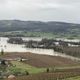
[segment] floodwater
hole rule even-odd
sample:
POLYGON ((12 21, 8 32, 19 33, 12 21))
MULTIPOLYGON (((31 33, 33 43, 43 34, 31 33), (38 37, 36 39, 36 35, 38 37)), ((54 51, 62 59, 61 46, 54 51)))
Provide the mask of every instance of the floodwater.
MULTIPOLYGON (((29 52, 33 53, 46 55, 57 56, 65 57, 73 60, 80 60, 79 58, 77 58, 67 55, 56 52, 55 53, 53 49, 42 49, 34 48, 36 49, 32 48, 26 48, 25 45, 13 44, 7 43, 8 38, 6 37, 0 37, 0 52, 3 48, 4 52, 29 52)), ((24 40, 31 40, 40 41, 42 39, 40 38, 21 38, 24 40)))
MULTIPOLYGON (((0 37, 0 52, 3 48, 4 52, 30 52, 40 54, 50 55, 54 55, 54 50, 50 49, 39 49, 35 48, 37 49, 31 48, 25 48, 25 45, 13 44, 7 43, 8 38, 6 37, 0 37)), ((34 39, 30 38, 23 38, 23 40, 36 40, 40 41, 42 39, 38 39, 36 38, 34 39)))

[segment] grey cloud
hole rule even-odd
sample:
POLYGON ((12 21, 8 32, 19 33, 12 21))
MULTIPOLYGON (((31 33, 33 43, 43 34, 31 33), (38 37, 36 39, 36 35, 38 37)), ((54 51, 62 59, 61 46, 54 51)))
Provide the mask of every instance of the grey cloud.
POLYGON ((80 22, 80 18, 79 20, 80 14, 79 14, 80 12, 80 8, 79 10, 80 6, 80 0, 0 0, 0 19, 14 19, 29 20, 46 20, 44 21, 51 20, 63 21, 74 22, 80 22))

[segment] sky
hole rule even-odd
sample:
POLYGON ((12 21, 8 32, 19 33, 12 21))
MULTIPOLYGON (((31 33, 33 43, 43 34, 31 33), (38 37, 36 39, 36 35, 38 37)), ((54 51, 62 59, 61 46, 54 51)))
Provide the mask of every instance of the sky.
POLYGON ((13 19, 20 20, 30 20, 34 21, 32 20, 39 21, 61 21, 75 23, 80 23, 80 0, 0 0, 0 20, 10 20, 8 19, 13 20, 13 19))

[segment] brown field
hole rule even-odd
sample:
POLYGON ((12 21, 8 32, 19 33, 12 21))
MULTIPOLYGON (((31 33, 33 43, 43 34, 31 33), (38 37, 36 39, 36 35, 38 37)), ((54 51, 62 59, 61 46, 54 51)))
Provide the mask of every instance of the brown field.
POLYGON ((32 66, 39 67, 48 67, 61 66, 75 66, 80 65, 80 63, 79 62, 70 60, 71 59, 64 58, 57 56, 41 55, 39 54, 29 53, 5 53, 7 54, 3 55, 3 58, 6 59, 13 59, 21 57, 24 59, 28 59, 27 60, 23 62, 32 66))

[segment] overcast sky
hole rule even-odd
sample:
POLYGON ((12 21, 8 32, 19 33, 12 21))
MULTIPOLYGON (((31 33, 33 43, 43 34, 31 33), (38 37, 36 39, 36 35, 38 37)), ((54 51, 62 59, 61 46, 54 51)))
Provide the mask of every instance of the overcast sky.
POLYGON ((13 19, 28 20, 36 20, 40 21, 38 20, 43 21, 64 21, 71 22, 80 23, 80 0, 0 0, 0 17, 1 21, 3 19, 13 19))

